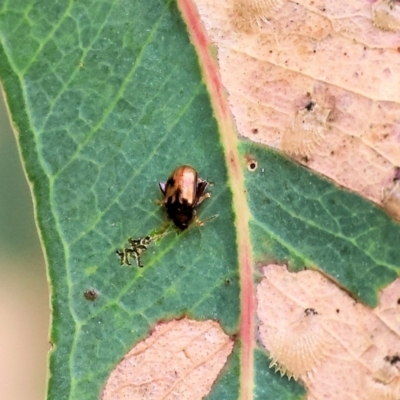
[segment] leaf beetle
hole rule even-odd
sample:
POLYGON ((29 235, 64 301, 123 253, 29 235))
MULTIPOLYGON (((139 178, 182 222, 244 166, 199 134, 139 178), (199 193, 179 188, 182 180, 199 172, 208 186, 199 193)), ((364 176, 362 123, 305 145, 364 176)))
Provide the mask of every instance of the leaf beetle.
POLYGON ((176 168, 171 174, 166 182, 160 182, 159 187, 164 197, 164 199, 159 203, 165 207, 168 217, 172 220, 176 227, 183 231, 187 228, 194 219, 200 225, 204 224, 196 219, 196 212, 195 208, 201 204, 206 199, 211 197, 211 193, 205 193, 208 182, 198 177, 197 171, 191 165, 183 165, 176 168))

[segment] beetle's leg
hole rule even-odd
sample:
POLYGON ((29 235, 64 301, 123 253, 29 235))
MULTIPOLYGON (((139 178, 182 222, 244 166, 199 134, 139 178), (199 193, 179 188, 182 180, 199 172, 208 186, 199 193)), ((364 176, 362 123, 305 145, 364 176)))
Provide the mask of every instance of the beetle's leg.
POLYGON ((212 215, 214 216, 209 217, 202 221, 197 218, 196 214, 194 214, 193 222, 197 225, 200 226, 202 226, 207 222, 213 219, 218 217, 219 216, 218 214, 212 215))
POLYGON ((198 179, 196 191, 197 192, 197 196, 200 197, 204 194, 205 191, 207 186, 208 186, 208 182, 200 179, 198 179))
POLYGON ((210 193, 206 193, 196 199, 196 201, 194 205, 194 207, 196 207, 201 204, 204 200, 211 197, 211 194, 210 193))
MULTIPOLYGON (((166 182, 159 182, 159 185, 158 183, 161 192, 165 198, 166 188, 166 182)), ((164 206, 165 204, 165 199, 161 200, 155 200, 156 204, 158 204, 160 206, 164 206)))
POLYGON ((211 194, 209 193, 205 193, 206 188, 209 182, 198 179, 197 185, 196 200, 194 207, 195 207, 202 203, 206 198, 210 198, 211 196, 211 194))

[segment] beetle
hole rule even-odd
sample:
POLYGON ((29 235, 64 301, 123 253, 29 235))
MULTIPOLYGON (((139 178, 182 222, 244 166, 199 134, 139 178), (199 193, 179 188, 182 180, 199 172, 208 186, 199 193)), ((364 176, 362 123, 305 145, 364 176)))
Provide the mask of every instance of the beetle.
POLYGON ((205 192, 209 182, 198 177, 197 171, 191 165, 183 165, 176 168, 170 175, 167 182, 159 182, 159 187, 164 197, 160 204, 165 206, 168 217, 172 220, 176 227, 183 231, 187 228, 194 219, 200 226, 203 222, 196 220, 196 212, 195 208, 201 204, 206 199, 211 197, 211 194, 205 192))

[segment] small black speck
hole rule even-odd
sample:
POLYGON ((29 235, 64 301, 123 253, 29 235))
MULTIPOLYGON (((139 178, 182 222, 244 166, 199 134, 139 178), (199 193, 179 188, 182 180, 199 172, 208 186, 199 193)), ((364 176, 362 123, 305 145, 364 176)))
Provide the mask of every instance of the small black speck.
POLYGON ((398 355, 396 355, 392 357, 390 361, 391 364, 393 365, 399 362, 400 360, 400 356, 398 355))
POLYGON ((336 309, 336 313, 339 313, 340 311, 340 309, 336 309))
POLYGON ((315 309, 311 308, 307 308, 304 310, 304 314, 307 316, 312 314, 313 315, 317 315, 318 313, 315 309))
POLYGON ((311 111, 313 110, 316 104, 315 102, 311 101, 305 106, 305 108, 306 110, 311 111))
POLYGON ((389 364, 394 365, 400 361, 400 356, 396 354, 397 355, 389 356, 385 356, 384 359, 385 361, 391 363, 389 364))

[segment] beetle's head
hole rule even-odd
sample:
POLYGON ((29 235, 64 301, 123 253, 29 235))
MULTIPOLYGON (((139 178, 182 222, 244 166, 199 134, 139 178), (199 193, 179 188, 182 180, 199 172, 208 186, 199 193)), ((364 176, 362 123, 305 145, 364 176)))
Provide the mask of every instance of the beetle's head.
POLYGON ((169 215, 171 219, 174 223, 176 227, 183 231, 183 230, 187 229, 193 217, 193 210, 191 209, 186 209, 178 211, 174 210, 174 211, 169 213, 169 215))

